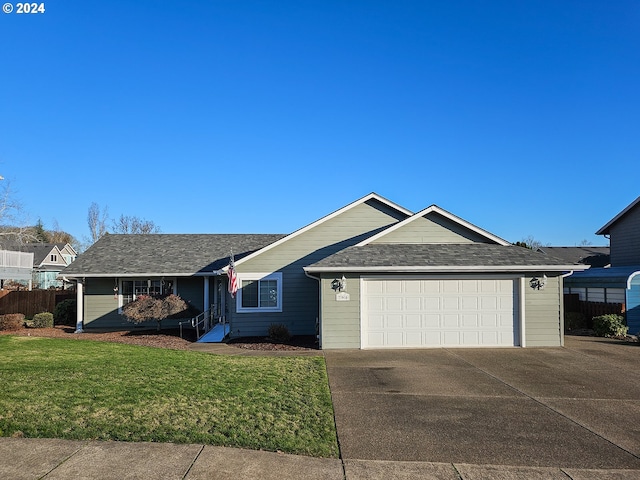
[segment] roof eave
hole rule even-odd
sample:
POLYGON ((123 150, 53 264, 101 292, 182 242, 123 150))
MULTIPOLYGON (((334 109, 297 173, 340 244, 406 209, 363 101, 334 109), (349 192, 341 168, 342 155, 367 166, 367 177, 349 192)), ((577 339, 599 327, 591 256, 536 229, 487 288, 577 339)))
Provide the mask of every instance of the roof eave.
POLYGON ((220 274, 220 271, 216 270, 217 271, 205 272, 164 272, 160 273, 156 272, 138 273, 129 273, 125 272, 113 273, 67 273, 61 272, 60 276, 63 276, 70 279, 85 278, 135 278, 139 277, 143 278, 156 277, 198 277, 215 276, 220 274))
POLYGON ((472 273, 483 272, 557 272, 580 271, 586 270, 591 267, 587 265, 511 265, 507 266, 389 266, 361 267, 354 266, 338 267, 317 267, 311 266, 303 268, 305 272, 311 273, 352 272, 371 272, 394 273, 439 273, 454 272, 459 273, 468 272, 472 273))

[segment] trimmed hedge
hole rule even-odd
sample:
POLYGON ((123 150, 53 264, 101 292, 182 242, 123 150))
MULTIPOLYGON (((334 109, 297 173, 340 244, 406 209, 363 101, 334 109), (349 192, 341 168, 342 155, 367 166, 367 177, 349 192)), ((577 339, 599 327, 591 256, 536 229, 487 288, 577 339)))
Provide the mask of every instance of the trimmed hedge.
POLYGON ((54 326, 54 317, 52 313, 48 312, 42 312, 34 315, 32 322, 32 328, 50 328, 54 326))

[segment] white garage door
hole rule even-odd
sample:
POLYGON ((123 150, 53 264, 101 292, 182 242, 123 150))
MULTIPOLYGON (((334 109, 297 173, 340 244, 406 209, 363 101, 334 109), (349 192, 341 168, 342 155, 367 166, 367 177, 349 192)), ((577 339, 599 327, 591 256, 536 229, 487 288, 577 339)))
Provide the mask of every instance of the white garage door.
POLYGON ((512 346, 518 344, 515 280, 510 279, 366 279, 362 283, 362 348, 446 347, 451 346, 512 346))

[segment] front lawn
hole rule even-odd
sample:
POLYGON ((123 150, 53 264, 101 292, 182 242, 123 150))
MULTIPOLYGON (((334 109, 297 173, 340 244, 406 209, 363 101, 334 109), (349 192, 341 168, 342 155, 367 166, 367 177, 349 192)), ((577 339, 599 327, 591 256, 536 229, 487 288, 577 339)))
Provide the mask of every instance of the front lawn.
POLYGON ((0 436, 15 436, 78 439, 195 443, 253 448, 324 457, 337 457, 338 452, 333 414, 324 361, 322 357, 233 357, 101 342, 10 336, 0 336, 0 436))

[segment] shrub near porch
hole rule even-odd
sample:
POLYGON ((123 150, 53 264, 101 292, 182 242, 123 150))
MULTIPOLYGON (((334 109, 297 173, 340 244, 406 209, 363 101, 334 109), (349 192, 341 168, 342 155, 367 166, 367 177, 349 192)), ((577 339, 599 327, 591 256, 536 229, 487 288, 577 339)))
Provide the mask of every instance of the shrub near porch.
POLYGON ((0 368, 4 384, 0 396, 0 435, 51 438, 196 443, 252 448, 324 457, 337 457, 338 449, 324 359, 319 357, 233 357, 90 341, 4 336, 0 340, 0 368))

